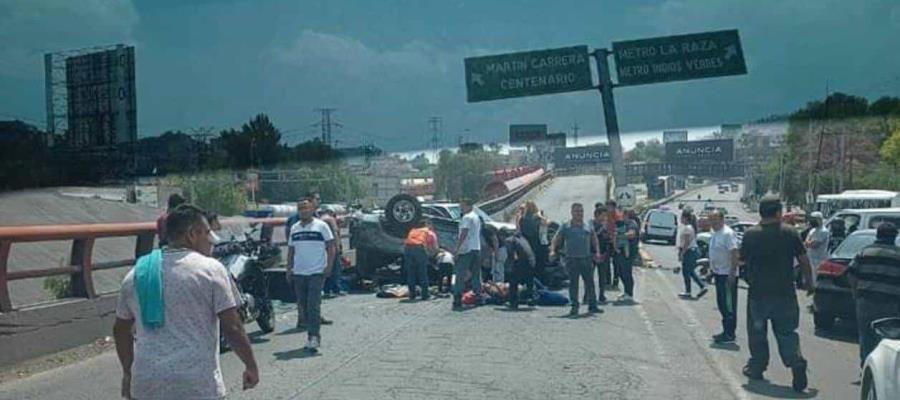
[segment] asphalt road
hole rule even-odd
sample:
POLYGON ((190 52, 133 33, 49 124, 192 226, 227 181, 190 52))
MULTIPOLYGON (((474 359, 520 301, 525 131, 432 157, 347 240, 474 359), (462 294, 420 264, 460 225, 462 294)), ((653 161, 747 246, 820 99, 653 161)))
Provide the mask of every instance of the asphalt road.
MULTIPOLYGON (((370 294, 346 296, 326 301, 322 309, 336 324, 324 327, 321 354, 312 357, 301 351, 306 335, 292 330, 295 315, 283 304, 275 333, 263 337, 253 332, 255 354, 261 367, 261 383, 255 390, 240 392, 241 363, 231 352, 222 357, 222 368, 232 399, 454 399, 499 397, 525 399, 729 399, 795 397, 788 386, 787 372, 775 364, 770 370, 771 384, 747 386, 739 371, 746 355, 742 325, 739 329, 739 344, 733 348, 713 348, 708 337, 717 331, 717 317, 711 295, 697 302, 677 301, 680 278, 667 269, 636 269, 636 305, 603 305, 604 314, 566 318, 567 307, 545 307, 512 313, 494 305, 453 313, 448 298, 412 303, 391 299, 379 299, 370 294)), ((71 365, 0 385, 0 399, 80 400, 117 398, 120 369, 113 351, 71 365)), ((811 335, 811 318, 804 314, 802 344, 811 363, 813 391, 807 397, 847 399, 854 393, 855 345, 811 335)), ((538 202, 554 220, 568 215, 568 205, 575 200, 591 205, 603 197, 605 181, 597 176, 559 178, 540 194, 538 202)), ((665 267, 674 257, 673 247, 649 245, 646 249, 665 267)))
MULTIPOLYGON (((858 380, 858 349, 855 338, 856 328, 852 322, 839 321, 834 332, 816 332, 813 326, 812 315, 805 309, 813 300, 803 292, 798 292, 801 309, 801 315, 799 331, 802 351, 809 363, 810 389, 805 397, 797 395, 790 390, 791 373, 779 360, 774 336, 770 334, 770 365, 766 375, 767 381, 747 385, 740 372, 749 357, 746 332, 746 285, 741 281, 739 292, 737 342, 735 346, 715 347, 709 345, 711 335, 721 332, 721 320, 716 307, 714 287, 704 298, 695 301, 678 299, 675 295, 669 299, 690 318, 683 322, 694 325, 703 334, 696 338, 701 343, 705 343, 712 356, 722 367, 724 373, 737 375, 745 391, 754 398, 802 398, 847 399, 859 398, 860 387, 852 383, 858 380)), ((736 215, 743 221, 759 221, 758 214, 744 209, 738 201, 739 194, 732 192, 718 194, 716 187, 705 187, 699 191, 702 200, 697 202, 696 191, 675 201, 693 205, 695 210, 702 209, 703 203, 709 198, 719 207, 727 207, 729 215, 736 215)), ((678 264, 674 247, 654 244, 645 244, 644 248, 656 264, 664 269, 643 270, 646 275, 650 271, 675 293, 683 291, 683 280, 680 273, 676 274, 670 269, 678 264)))

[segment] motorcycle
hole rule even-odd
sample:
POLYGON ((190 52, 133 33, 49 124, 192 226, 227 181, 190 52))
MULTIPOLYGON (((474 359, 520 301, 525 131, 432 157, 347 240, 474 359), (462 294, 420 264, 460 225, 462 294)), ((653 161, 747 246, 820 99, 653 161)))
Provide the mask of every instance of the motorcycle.
MULTIPOLYGON (((260 329, 265 335, 275 330, 275 312, 269 293, 269 283, 264 270, 276 266, 281 257, 280 249, 266 241, 254 239, 253 235, 259 230, 258 226, 247 232, 243 234, 244 238, 240 241, 232 235, 231 240, 214 245, 213 252, 213 257, 220 261, 228 271, 240 294, 241 303, 239 309, 239 314, 243 323, 257 322, 260 329)), ((220 333, 220 351, 226 351, 229 347, 220 333)))

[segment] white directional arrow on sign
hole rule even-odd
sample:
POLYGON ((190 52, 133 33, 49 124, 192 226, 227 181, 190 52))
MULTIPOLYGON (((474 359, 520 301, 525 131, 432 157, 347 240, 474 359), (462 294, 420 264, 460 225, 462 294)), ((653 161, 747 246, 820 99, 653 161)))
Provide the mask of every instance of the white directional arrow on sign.
POLYGON ((728 60, 737 55, 737 50, 736 45, 733 44, 726 47, 726 52, 723 59, 728 60))
POLYGON ((473 84, 477 84, 482 86, 485 84, 481 74, 476 73, 472 73, 471 76, 471 80, 473 84))
POLYGON ((636 202, 636 194, 634 188, 629 186, 625 186, 623 187, 617 187, 614 192, 614 195, 618 206, 625 207, 633 207, 636 202))

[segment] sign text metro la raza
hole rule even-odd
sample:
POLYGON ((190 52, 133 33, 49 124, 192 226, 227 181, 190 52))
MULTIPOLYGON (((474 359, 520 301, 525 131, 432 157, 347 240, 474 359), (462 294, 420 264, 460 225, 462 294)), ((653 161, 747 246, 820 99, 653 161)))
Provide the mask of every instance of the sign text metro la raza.
POLYGON ((613 44, 613 52, 615 59, 619 86, 705 78, 721 76, 747 74, 747 69, 737 29, 711 32, 615 42, 613 44))
POLYGON ((733 140, 729 139, 724 139, 720 140, 710 140, 679 142, 670 142, 665 144, 666 152, 666 160, 670 163, 680 163, 702 161, 729 162, 733 161, 734 155, 734 149, 733 140))

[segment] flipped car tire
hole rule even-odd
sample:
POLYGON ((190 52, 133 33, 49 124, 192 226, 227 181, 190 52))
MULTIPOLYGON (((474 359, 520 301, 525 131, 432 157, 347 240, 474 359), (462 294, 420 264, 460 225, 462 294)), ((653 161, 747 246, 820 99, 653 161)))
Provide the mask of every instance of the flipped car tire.
POLYGON ((407 194, 400 194, 391 198, 387 204, 385 211, 385 215, 388 221, 392 224, 408 228, 421 219, 422 215, 422 209, 421 205, 415 197, 407 194))

